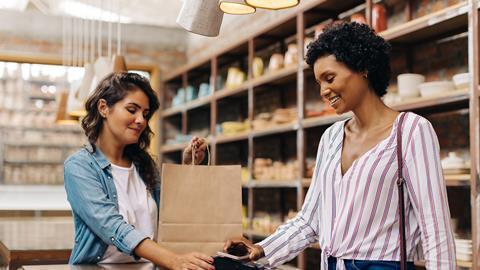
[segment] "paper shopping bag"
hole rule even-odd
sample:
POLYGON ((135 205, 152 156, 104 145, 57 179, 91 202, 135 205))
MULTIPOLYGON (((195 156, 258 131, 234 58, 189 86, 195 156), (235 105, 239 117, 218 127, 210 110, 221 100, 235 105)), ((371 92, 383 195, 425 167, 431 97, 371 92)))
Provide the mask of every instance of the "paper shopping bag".
POLYGON ((161 193, 157 241, 163 246, 177 253, 201 252, 212 256, 222 249, 225 241, 233 237, 240 237, 242 233, 242 210, 241 166, 200 166, 164 164, 162 168, 161 193))

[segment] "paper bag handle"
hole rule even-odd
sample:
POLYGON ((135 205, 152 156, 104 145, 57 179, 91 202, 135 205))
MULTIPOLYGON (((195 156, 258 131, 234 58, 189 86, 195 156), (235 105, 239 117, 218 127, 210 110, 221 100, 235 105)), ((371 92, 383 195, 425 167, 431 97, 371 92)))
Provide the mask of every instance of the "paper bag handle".
MULTIPOLYGON (((210 166, 211 164, 211 157, 208 142, 206 146, 206 147, 208 155, 208 161, 207 165, 210 166)), ((196 148, 193 144, 192 146, 192 166, 195 165, 195 148, 196 148)))

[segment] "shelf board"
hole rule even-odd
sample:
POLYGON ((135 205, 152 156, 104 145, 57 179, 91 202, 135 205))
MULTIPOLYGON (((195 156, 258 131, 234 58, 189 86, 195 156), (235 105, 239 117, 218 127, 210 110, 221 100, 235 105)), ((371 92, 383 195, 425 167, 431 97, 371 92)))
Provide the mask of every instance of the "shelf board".
POLYGON ((247 81, 240 85, 232 88, 225 88, 218 91, 214 93, 214 97, 217 99, 219 99, 234 95, 239 93, 247 91, 249 87, 249 82, 247 81))
POLYGON ((27 83, 38 84, 46 85, 61 86, 67 86, 68 84, 68 82, 66 81, 54 81, 46 79, 29 79, 25 80, 22 80, 27 83))
POLYGON ((19 185, 0 185, 0 211, 70 211, 71 209, 70 205, 68 202, 64 185, 19 185))
POLYGON ((267 128, 258 130, 253 130, 251 134, 252 134, 253 137, 258 137, 270 135, 275 134, 288 132, 292 131, 297 130, 299 126, 297 122, 295 121, 296 122, 284 124, 271 126, 267 128))
POLYGON ((310 187, 312 180, 311 178, 303 178, 302 181, 302 186, 304 187, 308 187, 306 188, 310 187))
POLYGON ((32 112, 41 113, 39 112, 45 113, 43 112, 52 113, 56 113, 58 109, 48 108, 10 108, 0 107, 0 111, 12 112, 17 113, 28 113, 32 112))
MULTIPOLYGON (((274 72, 268 73, 260 77, 247 81, 236 87, 228 89, 223 89, 218 91, 213 95, 197 99, 178 106, 177 107, 165 109, 162 113, 162 116, 165 117, 180 113, 185 110, 190 110, 207 104, 211 102, 213 98, 219 99, 234 95, 242 92, 248 90, 248 88, 258 86, 269 83, 279 84, 284 82, 293 76, 295 79, 298 69, 298 65, 293 65, 274 72)), ((305 64, 303 68, 306 68, 305 64)))
POLYGON ((28 97, 31 99, 35 99, 51 101, 55 101, 55 96, 47 95, 32 95, 28 97))
POLYGON ((299 67, 296 63, 295 65, 289 66, 276 71, 273 71, 265 74, 248 82, 248 84, 252 86, 252 87, 256 87, 265 84, 272 83, 276 84, 283 83, 284 81, 297 74, 299 67))
POLYGON ((178 106, 176 107, 168 108, 162 111, 161 115, 163 118, 177 114, 182 112, 183 110, 183 106, 178 106))
MULTIPOLYGON (((458 260, 456 261, 457 267, 472 268, 472 262, 470 261, 464 261, 458 260)), ((414 264, 417 266, 425 267, 425 261, 423 260, 419 260, 414 262, 414 264)))
POLYGON ((173 144, 163 145, 162 146, 160 150, 162 153, 166 153, 173 152, 181 151, 186 147, 188 146, 188 143, 181 143, 177 144, 173 144))
POLYGON ((339 121, 352 117, 352 113, 345 113, 347 114, 339 115, 331 115, 315 117, 307 118, 302 120, 302 126, 305 128, 309 128, 319 126, 332 124, 338 121, 339 121))
POLYGON ((295 78, 296 80, 296 75, 299 68, 298 65, 291 65, 293 66, 286 67, 277 71, 267 73, 257 78, 246 81, 240 85, 236 87, 228 89, 226 88, 217 91, 214 95, 216 99, 219 99, 234 95, 248 90, 251 87, 255 87, 266 84, 270 83, 277 84, 283 83, 291 78, 295 78))
POLYGON ((266 233, 257 231, 251 229, 247 229, 243 231, 243 234, 247 236, 251 236, 259 238, 266 238, 271 235, 266 233))
POLYGON ((30 143, 10 142, 4 142, 3 145, 5 146, 24 147, 40 147, 59 148, 80 148, 84 145, 63 144, 47 143, 30 143))
POLYGON ((448 33, 452 31, 464 28, 467 32, 468 24, 468 6, 466 2, 460 3, 454 5, 422 17, 410 21, 395 27, 390 28, 378 34, 390 42, 409 43, 430 39, 443 33, 448 33))
POLYGON ((242 185, 244 186, 242 187, 251 188, 295 188, 299 186, 299 182, 296 180, 251 180, 247 183, 242 185))
POLYGON ((465 186, 469 187, 470 185, 470 174, 466 174, 452 175, 445 174, 445 181, 447 186, 465 186))
POLYGON ((7 129, 23 130, 28 131, 52 132, 73 132, 78 133, 82 132, 83 134, 83 130, 80 126, 80 124, 76 125, 62 126, 61 125, 50 127, 40 127, 16 126, 0 125, 0 129, 4 128, 7 129))
POLYGON ((210 103, 212 100, 212 96, 210 95, 211 96, 202 97, 178 106, 173 108, 169 108, 163 111, 162 113, 162 117, 166 117, 180 113, 185 110, 189 110, 197 108, 205 105, 210 103))
POLYGON ((56 161, 27 161, 23 160, 17 161, 7 160, 3 160, 4 164, 21 165, 63 165, 64 160, 56 161))
POLYGON ((403 101, 399 103, 390 104, 390 108, 391 107, 396 110, 402 111, 423 108, 430 107, 452 103, 462 101, 467 101, 469 98, 469 93, 468 89, 463 89, 459 90, 450 91, 437 95, 430 97, 422 97, 414 98, 403 101))
POLYGON ((238 134, 232 135, 224 135, 216 136, 215 140, 217 144, 224 143, 239 141, 248 139, 250 131, 246 131, 238 134))

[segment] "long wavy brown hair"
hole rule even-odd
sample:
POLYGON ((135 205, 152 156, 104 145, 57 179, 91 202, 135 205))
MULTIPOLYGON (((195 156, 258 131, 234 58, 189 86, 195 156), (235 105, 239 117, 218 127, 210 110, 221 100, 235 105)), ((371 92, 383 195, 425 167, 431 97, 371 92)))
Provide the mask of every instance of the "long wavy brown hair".
POLYGON ((156 164, 154 160, 147 150, 150 144, 150 141, 153 134, 148 123, 151 117, 159 107, 159 101, 155 92, 152 88, 148 80, 142 76, 135 73, 122 72, 112 73, 101 80, 95 90, 86 101, 85 107, 87 114, 82 120, 81 124, 90 143, 92 144, 94 151, 96 151, 95 144, 99 136, 102 129, 104 120, 101 116, 97 106, 100 99, 104 99, 109 107, 111 107, 122 99, 130 92, 140 90, 144 92, 148 98, 149 102, 149 112, 146 117, 147 123, 146 127, 140 136, 138 142, 134 144, 127 145, 124 150, 124 157, 133 162, 137 169, 139 174, 149 190, 153 190, 158 180, 159 172, 156 164))

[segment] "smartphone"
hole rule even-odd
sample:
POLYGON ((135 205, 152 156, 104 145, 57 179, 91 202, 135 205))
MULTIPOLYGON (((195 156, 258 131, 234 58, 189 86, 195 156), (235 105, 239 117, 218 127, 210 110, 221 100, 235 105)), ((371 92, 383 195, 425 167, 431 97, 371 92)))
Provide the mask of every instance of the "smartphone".
POLYGON ((217 252, 218 256, 230 258, 239 261, 248 260, 249 256, 248 250, 247 249, 245 245, 241 244, 231 245, 227 250, 227 253, 223 252, 217 252))
POLYGON ((219 251, 217 252, 217 256, 222 257, 229 258, 237 261, 241 261, 248 260, 249 256, 247 253, 247 255, 239 256, 234 255, 226 253, 219 251))

